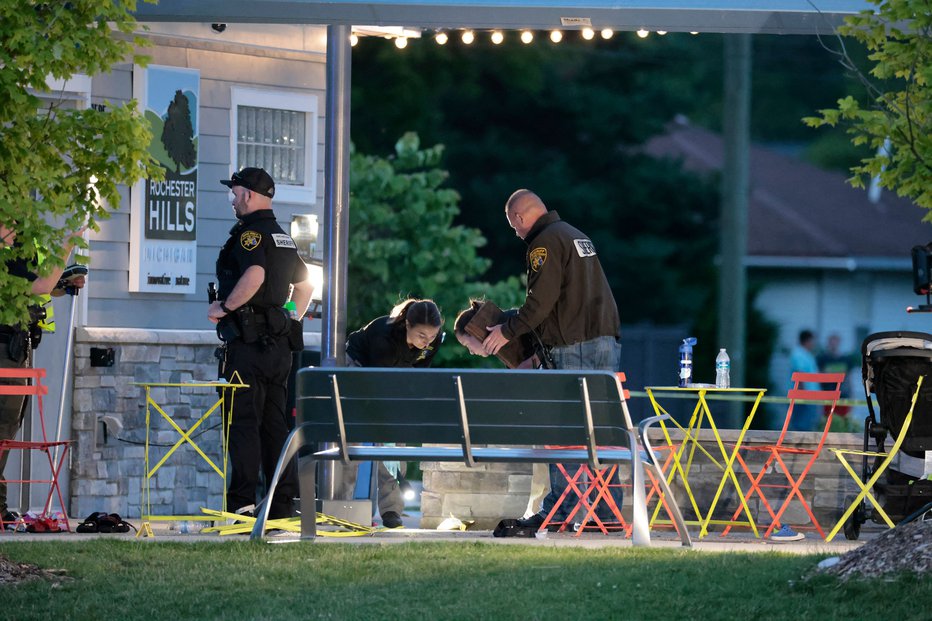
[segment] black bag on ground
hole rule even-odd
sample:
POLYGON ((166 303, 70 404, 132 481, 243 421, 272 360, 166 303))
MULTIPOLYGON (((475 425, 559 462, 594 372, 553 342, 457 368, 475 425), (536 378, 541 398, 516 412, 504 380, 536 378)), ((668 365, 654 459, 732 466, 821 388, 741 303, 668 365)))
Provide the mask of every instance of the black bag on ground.
POLYGON ((514 519, 502 519, 493 531, 493 537, 517 537, 534 538, 537 529, 530 526, 522 526, 518 524, 518 520, 514 519))
POLYGON ((82 523, 77 526, 76 532, 81 533, 122 533, 129 532, 130 528, 136 530, 135 526, 125 521, 117 514, 108 514, 104 512, 93 512, 82 523))

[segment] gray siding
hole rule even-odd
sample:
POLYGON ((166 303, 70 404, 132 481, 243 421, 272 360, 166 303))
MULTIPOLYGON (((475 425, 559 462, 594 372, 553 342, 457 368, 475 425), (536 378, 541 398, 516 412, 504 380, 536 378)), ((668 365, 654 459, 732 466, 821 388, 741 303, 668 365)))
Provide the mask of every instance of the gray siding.
MULTIPOLYGON (((315 213, 322 221, 325 54, 306 49, 310 40, 323 29, 316 27, 282 28, 281 49, 266 47, 268 36, 255 38, 264 46, 252 45, 245 41, 205 40, 201 30, 190 24, 181 29, 187 37, 163 34, 172 26, 158 25, 162 33, 152 36, 155 45, 144 50, 152 64, 196 69, 200 70, 199 133, 198 236, 196 293, 187 295, 128 292, 131 225, 129 191, 124 189, 119 207, 91 238, 91 276, 87 289, 87 312, 83 322, 85 326, 154 329, 213 329, 206 317, 206 286, 213 279, 216 256, 234 222, 228 189, 218 183, 221 178, 228 178, 231 171, 230 120, 231 90, 235 87, 265 88, 313 94, 318 97, 318 118, 316 156, 317 197, 313 206, 275 201, 274 208, 279 221, 286 230, 295 213, 315 213)), ((126 62, 109 73, 93 77, 92 103, 116 105, 132 98, 132 65, 126 62)))

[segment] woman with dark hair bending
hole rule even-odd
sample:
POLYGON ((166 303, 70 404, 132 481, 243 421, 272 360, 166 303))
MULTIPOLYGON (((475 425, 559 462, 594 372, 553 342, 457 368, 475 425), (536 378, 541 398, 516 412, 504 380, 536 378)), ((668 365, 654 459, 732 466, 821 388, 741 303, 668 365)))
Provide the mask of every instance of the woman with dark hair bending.
MULTIPOLYGON (((533 331, 521 335, 514 341, 507 344, 496 356, 509 368, 527 369, 552 368, 548 361, 548 357, 537 335, 533 331), (508 352, 508 348, 515 348, 514 352, 508 352)), ((481 340, 467 333, 466 326, 471 322, 485 302, 484 300, 470 299, 470 305, 458 314, 454 323, 454 334, 458 342, 468 350, 470 354, 484 357, 488 356, 483 347, 481 340)), ((540 510, 542 501, 548 494, 550 487, 549 471, 546 464, 533 464, 528 503, 523 519, 536 514, 540 510)), ((518 312, 514 309, 503 311, 500 318, 494 323, 499 323, 518 312)))
POLYGON ((439 308, 432 300, 407 299, 394 307, 389 315, 376 318, 363 328, 350 334, 347 341, 347 363, 354 366, 371 367, 428 367, 442 341, 441 328, 443 321, 439 308))
MULTIPOLYGON (((363 328, 350 334, 346 346, 347 362, 348 366, 373 367, 429 367, 443 339, 442 327, 443 319, 440 310, 432 300, 407 299, 395 306, 389 315, 376 318, 363 328)), ((382 463, 378 463, 378 505, 383 525, 388 528, 397 528, 403 526, 401 517, 404 507, 397 478, 382 463)), ((344 498, 353 499, 358 465, 344 467, 344 498)))

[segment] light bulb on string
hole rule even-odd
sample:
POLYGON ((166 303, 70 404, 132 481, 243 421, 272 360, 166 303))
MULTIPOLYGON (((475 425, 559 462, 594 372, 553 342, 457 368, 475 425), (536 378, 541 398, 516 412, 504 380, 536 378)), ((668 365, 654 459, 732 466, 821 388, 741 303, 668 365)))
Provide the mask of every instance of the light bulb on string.
POLYGON ((639 38, 647 38, 650 34, 648 30, 642 28, 642 29, 637 30, 636 33, 639 38))
POLYGON ((659 30, 655 32, 660 36, 665 36, 667 33, 667 31, 659 30))
POLYGON ((441 31, 436 34, 435 39, 436 43, 440 45, 445 45, 448 40, 448 35, 444 32, 441 31))
POLYGON ((351 34, 350 37, 350 42, 351 46, 355 47, 358 43, 359 39, 357 35, 355 34, 351 34))
POLYGON ((553 30, 550 34, 550 40, 554 43, 558 43, 562 41, 563 36, 561 31, 557 30, 553 30))
POLYGON ((526 30, 521 33, 520 37, 521 41, 525 44, 530 44, 533 40, 534 36, 532 32, 526 30))
POLYGON ((594 29, 586 27, 581 32, 581 36, 586 40, 592 40, 595 35, 594 29))
POLYGON ((503 33, 500 31, 493 31, 491 35, 491 40, 493 44, 498 45, 502 43, 504 39, 503 33))
POLYGON ((600 34, 603 39, 607 40, 612 38, 614 33, 612 29, 606 28, 602 30, 601 30, 600 34))
POLYGON ((464 44, 469 45, 473 43, 475 39, 475 34, 471 30, 467 30, 462 33, 461 39, 464 44))
POLYGON ((399 37, 394 40, 395 47, 399 49, 403 49, 407 47, 408 41, 406 37, 399 37))

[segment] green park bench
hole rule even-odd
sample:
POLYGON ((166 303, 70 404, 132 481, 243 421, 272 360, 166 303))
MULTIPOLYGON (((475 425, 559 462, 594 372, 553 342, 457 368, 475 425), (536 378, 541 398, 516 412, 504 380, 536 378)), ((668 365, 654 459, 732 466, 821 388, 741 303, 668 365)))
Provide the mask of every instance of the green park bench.
MULTIPOLYGON (((302 447, 313 446, 312 453, 300 457, 301 538, 316 538, 316 463, 324 459, 348 463, 368 461, 419 461, 462 462, 471 467, 483 463, 541 463, 588 464, 593 470, 630 461, 634 545, 650 545, 643 465, 652 468, 672 511, 683 546, 692 546, 683 519, 647 440, 647 427, 667 416, 646 418, 635 428, 628 410, 621 374, 591 370, 524 370, 349 368, 309 367, 298 371, 296 386, 297 425, 287 439, 269 488, 268 499, 277 484, 283 467, 302 447)), ((269 502, 261 502, 251 538, 263 538, 269 502)))

